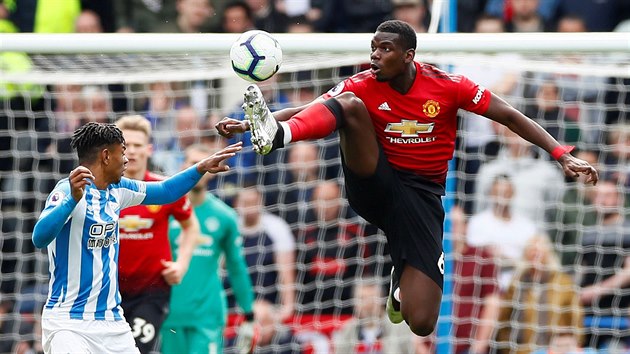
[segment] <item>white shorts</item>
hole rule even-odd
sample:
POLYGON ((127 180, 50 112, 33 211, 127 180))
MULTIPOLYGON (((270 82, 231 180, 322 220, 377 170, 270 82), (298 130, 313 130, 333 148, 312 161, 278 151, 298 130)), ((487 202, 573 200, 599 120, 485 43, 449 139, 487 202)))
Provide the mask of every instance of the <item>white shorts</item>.
POLYGON ((139 354, 129 325, 126 321, 90 320, 56 319, 46 318, 42 318, 42 341, 43 349, 46 354, 91 353, 128 353, 139 354))

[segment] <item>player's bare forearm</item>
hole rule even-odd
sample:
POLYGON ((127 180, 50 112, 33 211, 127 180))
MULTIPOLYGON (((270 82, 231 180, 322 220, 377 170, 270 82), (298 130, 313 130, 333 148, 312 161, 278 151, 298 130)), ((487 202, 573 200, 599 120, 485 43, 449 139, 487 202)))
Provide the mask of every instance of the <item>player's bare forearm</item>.
POLYGON ((493 94, 489 107, 484 115, 489 118, 499 123, 504 125, 517 134, 526 140, 538 146, 551 153, 555 147, 561 144, 554 138, 537 123, 524 115, 499 97, 493 94))
POLYGON ((188 269, 189 264, 192 257, 193 252, 196 245, 196 241, 200 234, 200 228, 198 220, 194 212, 189 219, 183 220, 179 222, 182 228, 181 236, 181 240, 178 251, 177 258, 177 262, 180 262, 184 268, 184 269, 188 269))
POLYGON ((295 255, 293 251, 287 251, 285 252, 278 252, 275 258, 277 266, 280 283, 280 292, 282 308, 280 314, 282 321, 293 314, 295 299, 295 270, 294 266, 295 262, 295 255))
POLYGON ((598 174, 594 167, 587 162, 571 155, 568 150, 563 150, 562 145, 537 123, 524 115, 493 93, 489 108, 484 115, 493 120, 504 125, 517 134, 526 140, 542 148, 552 155, 555 149, 559 149, 561 154, 555 156, 561 165, 565 175, 571 177, 578 177, 581 173, 589 177, 586 182, 596 184, 598 180, 598 174))

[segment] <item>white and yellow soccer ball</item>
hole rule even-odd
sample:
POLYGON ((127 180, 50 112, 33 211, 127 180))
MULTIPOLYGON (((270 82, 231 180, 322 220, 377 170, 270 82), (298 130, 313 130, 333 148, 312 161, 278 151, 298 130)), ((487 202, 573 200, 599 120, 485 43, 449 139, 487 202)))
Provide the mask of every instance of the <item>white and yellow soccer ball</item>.
POLYGON ((279 70, 283 57, 281 48, 277 40, 270 33, 260 30, 253 30, 242 33, 231 47, 230 56, 232 67, 236 74, 240 77, 250 82, 258 82, 266 80, 273 76, 279 70))

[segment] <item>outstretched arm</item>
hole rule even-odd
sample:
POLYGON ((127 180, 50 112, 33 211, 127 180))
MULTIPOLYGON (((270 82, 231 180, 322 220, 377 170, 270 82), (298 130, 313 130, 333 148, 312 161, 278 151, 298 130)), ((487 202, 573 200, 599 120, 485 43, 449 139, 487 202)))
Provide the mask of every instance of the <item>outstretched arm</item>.
POLYGON ((159 205, 171 203, 185 195, 199 180, 205 172, 216 173, 224 172, 229 170, 229 166, 222 164, 223 161, 233 156, 241 149, 242 143, 238 142, 222 149, 196 164, 163 181, 157 182, 150 182, 146 184, 146 196, 142 203, 146 205, 152 205, 157 204, 159 205))
POLYGON ((573 156, 567 150, 536 122, 530 119, 496 95, 492 94, 490 104, 484 116, 504 125, 517 134, 526 140, 542 148, 556 158, 561 165, 566 176, 576 177, 580 174, 590 175, 587 182, 597 183, 598 179, 598 173, 589 163, 573 156))

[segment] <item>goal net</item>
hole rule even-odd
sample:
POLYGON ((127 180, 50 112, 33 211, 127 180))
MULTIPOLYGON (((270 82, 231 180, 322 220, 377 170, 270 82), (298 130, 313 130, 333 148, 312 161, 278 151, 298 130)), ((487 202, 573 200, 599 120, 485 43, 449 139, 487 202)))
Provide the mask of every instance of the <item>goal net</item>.
MULTIPOLYGON (((630 246, 628 223, 610 223, 610 213, 625 213, 623 197, 628 194, 630 126, 627 121, 630 104, 630 53, 626 38, 613 34, 475 35, 420 35, 417 59, 466 76, 489 89, 543 126, 563 144, 577 146, 576 154, 596 165, 604 182, 597 189, 563 175, 560 167, 543 151, 529 145, 485 118, 461 111, 456 150, 448 178, 444 200, 447 213, 444 238, 446 261, 444 302, 437 333, 423 344, 434 348, 463 349, 485 338, 491 350, 524 348, 531 352, 568 333, 588 346, 623 345, 630 335, 626 311, 630 290, 616 285, 590 300, 594 285, 621 271, 630 246), (498 214, 508 203, 512 214, 498 214)), ((229 66, 228 49, 236 35, 132 35, 63 36, 64 49, 53 36, 6 36, 0 56, 0 165, 1 249, 0 310, 7 312, 8 331, 0 331, 0 340, 32 340, 38 338, 34 328, 46 296, 48 276, 46 252, 33 249, 31 231, 49 192, 77 163, 68 141, 75 128, 90 120, 111 122, 125 114, 143 114, 150 119, 154 127, 152 169, 167 175, 180 170, 182 149, 193 143, 214 144, 219 140, 212 126, 222 116, 242 117, 242 92, 247 83, 236 77, 229 66)), ((245 235, 245 253, 257 296, 282 305, 286 295, 279 279, 289 274, 294 294, 293 313, 283 321, 304 345, 319 353, 334 349, 334 334, 354 315, 358 315, 355 288, 376 282, 386 292, 391 267, 385 236, 354 213, 343 198, 343 183, 337 136, 297 145, 260 157, 249 146, 231 162, 232 170, 211 181, 211 192, 232 205, 244 187, 257 186, 264 196, 263 212, 281 217, 291 229, 292 241, 274 245, 279 228, 268 229, 267 234, 245 235), (295 255, 289 266, 277 267, 274 252, 295 255)), ((278 35, 286 59, 278 75, 260 85, 273 110, 309 102, 352 74, 368 68, 370 35, 278 35)))

